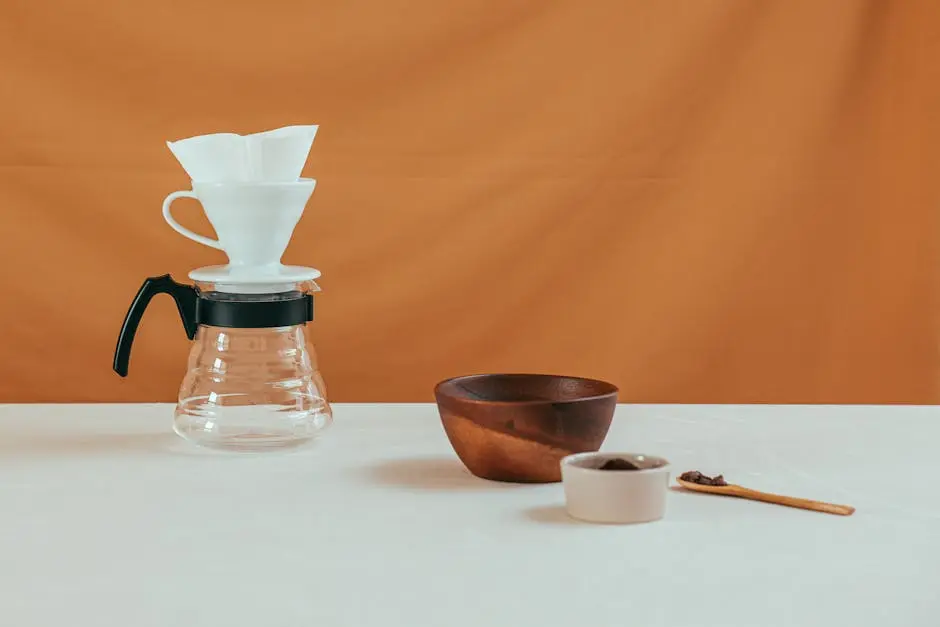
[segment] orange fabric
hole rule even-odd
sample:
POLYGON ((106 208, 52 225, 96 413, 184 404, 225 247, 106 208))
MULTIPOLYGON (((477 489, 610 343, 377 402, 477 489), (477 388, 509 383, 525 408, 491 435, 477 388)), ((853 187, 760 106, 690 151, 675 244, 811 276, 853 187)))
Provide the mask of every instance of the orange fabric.
MULTIPOLYGON (((547 2, 543 0, 167 2, 4 0, 0 15, 0 223, 3 235, 0 395, 2 401, 174 401, 189 346, 170 300, 156 299, 143 322, 125 381, 109 370, 116 336, 130 300, 146 276, 170 272, 180 281, 191 268, 224 261, 221 254, 177 236, 161 219, 161 199, 189 184, 163 142, 215 130, 249 132, 295 123, 321 124, 305 174, 320 180, 284 261, 323 270, 314 333, 324 375, 334 401, 429 400, 433 383, 446 376, 479 371, 549 371, 600 377, 619 384, 623 401, 728 402, 940 402, 937 314, 938 178, 940 174, 938 8, 937 2, 744 0, 547 2)), ((212 233, 186 200, 177 212, 193 228, 212 233)))

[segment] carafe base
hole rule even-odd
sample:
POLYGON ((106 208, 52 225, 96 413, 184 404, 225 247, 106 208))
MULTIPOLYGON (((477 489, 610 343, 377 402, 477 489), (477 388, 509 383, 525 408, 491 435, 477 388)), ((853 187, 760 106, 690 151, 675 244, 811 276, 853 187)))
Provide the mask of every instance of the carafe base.
POLYGON ((307 438, 286 437, 276 434, 251 434, 243 436, 218 437, 208 436, 203 433, 198 433, 184 431, 178 426, 174 426, 175 433, 190 443, 206 448, 221 451, 254 453, 299 448, 310 444, 316 440, 316 436, 307 438))
POLYGON ((316 407, 300 410, 289 410, 277 405, 219 406, 206 403, 200 399, 191 399, 177 406, 173 430, 181 437, 194 444, 211 449, 239 452, 260 452, 296 448, 306 445, 316 440, 321 431, 331 424, 332 418, 328 405, 322 401, 316 407))

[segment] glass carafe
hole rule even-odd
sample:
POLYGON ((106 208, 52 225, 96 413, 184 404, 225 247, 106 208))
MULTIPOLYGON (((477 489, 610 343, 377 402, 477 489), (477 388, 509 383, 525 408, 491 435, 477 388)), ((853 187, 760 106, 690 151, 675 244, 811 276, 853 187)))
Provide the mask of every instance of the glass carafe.
POLYGON ((308 344, 304 325, 260 329, 199 326, 190 354, 188 369, 181 385, 175 415, 174 429, 181 436, 198 444, 215 448, 254 449, 289 446, 306 442, 331 423, 332 418, 324 383, 318 371, 314 348, 308 344))

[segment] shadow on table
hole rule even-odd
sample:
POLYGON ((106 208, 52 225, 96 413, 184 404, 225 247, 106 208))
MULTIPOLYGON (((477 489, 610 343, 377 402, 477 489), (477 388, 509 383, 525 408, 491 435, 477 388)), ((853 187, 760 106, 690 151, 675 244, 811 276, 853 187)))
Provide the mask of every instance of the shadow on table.
POLYGON ((521 484, 513 484, 491 481, 475 477, 455 458, 429 458, 403 459, 388 460, 371 465, 362 470, 366 479, 373 483, 380 485, 431 491, 493 490, 519 488, 521 484))
POLYGON ((735 497, 698 492, 690 490, 678 485, 671 485, 667 488, 670 492, 684 495, 688 495, 695 498, 710 498, 710 500, 714 499, 716 496, 723 499, 735 499, 735 497))
POLYGON ((569 516, 563 506, 555 505, 551 506, 540 506, 527 509, 522 512, 523 517, 530 521, 543 524, 571 526, 578 526, 587 524, 569 516))
POLYGON ((185 442, 172 432, 146 433, 81 434, 72 433, 44 434, 35 434, 13 433, 0 431, 0 458, 27 458, 49 456, 91 456, 132 454, 185 455, 198 455, 203 453, 185 442))

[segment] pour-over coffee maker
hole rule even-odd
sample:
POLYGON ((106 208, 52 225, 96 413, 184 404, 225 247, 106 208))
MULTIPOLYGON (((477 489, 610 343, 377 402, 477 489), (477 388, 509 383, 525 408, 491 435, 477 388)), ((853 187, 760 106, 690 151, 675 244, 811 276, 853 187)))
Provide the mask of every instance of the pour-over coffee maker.
POLYGON ((173 192, 164 200, 163 215, 171 227, 184 236, 227 253, 229 264, 196 269, 188 274, 194 285, 180 284, 167 275, 146 278, 128 311, 115 350, 114 369, 122 377, 127 375, 132 342, 145 309, 155 294, 168 294, 175 300, 186 334, 194 342, 176 406, 174 428, 179 435, 199 445, 230 450, 259 450, 290 447, 309 442, 332 422, 332 414, 305 325, 313 319, 313 297, 320 272, 313 268, 283 265, 280 260, 317 182, 299 177, 316 133, 317 126, 294 126, 246 136, 225 133, 199 136, 167 144, 192 180, 192 190, 173 192), (173 218, 170 205, 180 197, 194 198, 201 204, 219 239, 212 239, 186 229, 173 218))

